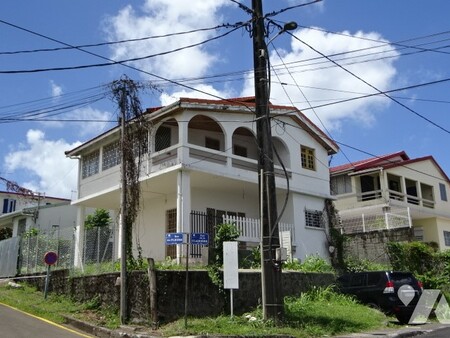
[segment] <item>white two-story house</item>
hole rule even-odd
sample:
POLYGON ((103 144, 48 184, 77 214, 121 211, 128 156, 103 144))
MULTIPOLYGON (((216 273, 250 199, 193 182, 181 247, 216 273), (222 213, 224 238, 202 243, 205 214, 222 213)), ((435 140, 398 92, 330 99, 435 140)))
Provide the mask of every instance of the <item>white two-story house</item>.
POLYGON ((450 249, 450 203, 449 198, 450 182, 448 177, 432 156, 411 159, 404 151, 367 159, 331 168, 331 189, 336 198, 335 205, 339 212, 342 223, 342 231, 346 233, 359 233, 387 229, 407 227, 412 227, 417 240, 437 243, 439 250, 450 249))
MULTIPOLYGON (((146 116, 153 123, 148 135, 148 150, 141 167, 141 210, 133 230, 134 246, 141 248, 143 257, 151 257, 157 260, 163 260, 168 256, 174 258, 182 252, 165 244, 165 234, 172 232, 206 232, 214 235, 214 225, 225 222, 234 222, 241 231, 240 241, 259 243, 259 228, 258 151, 256 140, 255 104, 253 97, 227 100, 216 100, 183 98, 165 107, 147 109, 146 116)), ((284 209, 279 228, 288 232, 293 256, 301 259, 310 254, 317 254, 328 258, 328 249, 326 235, 327 227, 322 218, 325 199, 331 198, 329 177, 328 156, 338 152, 338 146, 299 111, 293 107, 270 105, 273 144, 286 170, 285 174, 279 159, 274 159, 278 210, 284 209), (287 195, 287 206, 283 207, 287 195)), ((73 203, 79 207, 77 225, 79 242, 78 247, 82 246, 83 226, 87 208, 104 208, 110 210, 114 219, 118 219, 120 208, 120 157, 119 144, 120 130, 119 125, 72 150, 67 151, 66 155, 79 161, 78 197, 73 203)), ((193 248, 191 257, 198 257, 199 251, 193 248)))

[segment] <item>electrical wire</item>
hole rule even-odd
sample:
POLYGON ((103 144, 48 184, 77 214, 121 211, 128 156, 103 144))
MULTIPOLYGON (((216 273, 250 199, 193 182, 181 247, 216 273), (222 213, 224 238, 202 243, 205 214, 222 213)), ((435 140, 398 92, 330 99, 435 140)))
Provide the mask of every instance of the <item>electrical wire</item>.
MULTIPOLYGON (((408 166, 407 164, 401 164, 397 162, 393 161, 390 161, 390 163, 399 165, 410 170, 441 181, 447 182, 446 180, 441 177, 435 176, 427 172, 426 172, 409 167, 408 166)), ((337 140, 334 140, 338 145, 343 146, 370 156, 370 157, 378 159, 384 159, 382 156, 376 155, 364 150, 362 150, 354 146, 351 146, 337 140)), ((304 130, 303 129, 302 127, 295 124, 284 121, 281 121, 281 122, 294 128, 300 129, 304 130)), ((358 161, 353 161, 348 163, 351 164, 356 162, 358 161)), ((291 136, 295 141, 296 139, 291 136)), ((296 142, 299 144, 298 139, 296 142)), ((329 167, 328 164, 327 167, 329 167)))
POLYGON ((314 0, 309 2, 291 6, 289 7, 284 8, 280 10, 271 12, 270 13, 266 13, 265 18, 272 17, 287 11, 289 10, 298 8, 314 4, 321 2, 323 0, 314 0))
MULTIPOLYGON (((228 28, 234 26, 227 24, 222 24, 214 27, 195 29, 186 31, 145 37, 106 42, 91 44, 85 44, 81 45, 60 47, 52 48, 45 48, 29 50, 9 51, 0 52, 0 55, 11 55, 24 54, 44 52, 50 52, 76 49, 98 47, 107 46, 126 43, 135 42, 147 41, 147 40, 163 38, 176 36, 189 34, 206 31, 215 30, 222 28, 228 28)), ((20 27, 7 22, 0 19, 0 23, 12 26, 12 27, 16 28, 20 27)))
MULTIPOLYGON (((95 65, 87 65, 71 67, 57 67, 51 70, 61 70, 82 69, 87 68, 108 66, 117 64, 151 76, 160 80, 163 80, 175 85, 212 97, 222 100, 240 104, 248 109, 249 111, 253 112, 255 111, 244 102, 237 100, 230 100, 194 87, 180 83, 156 74, 135 67, 125 63, 137 60, 147 58, 147 57, 136 58, 127 60, 117 61, 108 58, 81 48, 77 48, 69 44, 19 26, 3 21, 2 22, 16 28, 52 41, 59 43, 68 47, 73 47, 80 51, 100 58, 109 61, 108 63, 95 65)), ((158 54, 153 56, 162 55, 183 49, 204 44, 223 37, 230 34, 235 31, 248 25, 250 21, 246 22, 239 22, 233 25, 235 28, 221 35, 216 36, 199 43, 163 53, 158 54)), ((41 69, 39 70, 29 70, 24 72, 28 73, 32 73, 36 72, 51 71, 48 69, 41 69)), ((12 71, 6 74, 16 74, 21 72, 12 71)), ((0 74, 2 74, 1 70, 0 74)))
MULTIPOLYGON (((243 27, 236 27, 233 29, 223 34, 205 40, 194 44, 192 44, 166 51, 139 57, 116 61, 85 50, 82 51, 109 61, 106 63, 102 63, 82 65, 61 67, 57 67, 41 68, 22 70, 0 70, 0 74, 20 74, 35 73, 55 71, 60 71, 73 70, 93 68, 109 66, 116 65, 124 65, 125 63, 145 60, 151 58, 162 56, 202 45, 226 36, 233 32, 243 27)), ((74 46, 71 46, 77 50, 81 50, 81 49, 74 46)), ((134 70, 138 70, 136 69, 133 67, 134 70)))
POLYGON ((391 42, 389 41, 376 39, 360 36, 348 34, 345 33, 332 31, 316 27, 297 25, 300 27, 306 29, 314 30, 322 32, 329 34, 338 35, 351 38, 380 43, 383 45, 370 47, 366 49, 377 48, 387 45, 402 47, 401 49, 417 49, 421 51, 437 52, 445 54, 450 54, 450 52, 437 51, 434 49, 420 48, 419 45, 413 46, 403 44, 406 42, 414 41, 446 34, 450 34, 450 31, 445 31, 417 37, 404 40, 396 42, 391 42))
POLYGON ((362 78, 336 62, 312 46, 288 31, 285 31, 292 37, 320 55, 321 55, 340 68, 349 74, 365 84, 375 90, 380 94, 383 95, 394 102, 406 109, 417 116, 445 132, 450 134, 449 130, 443 127, 426 117, 407 106, 398 100, 390 96, 386 93, 380 90, 362 78))

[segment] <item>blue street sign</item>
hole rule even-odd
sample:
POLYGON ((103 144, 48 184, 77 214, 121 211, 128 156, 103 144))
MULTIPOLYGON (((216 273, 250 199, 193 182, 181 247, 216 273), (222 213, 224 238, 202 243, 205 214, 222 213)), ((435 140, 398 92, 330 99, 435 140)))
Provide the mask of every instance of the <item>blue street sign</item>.
POLYGON ((166 233, 165 239, 165 243, 166 245, 170 245, 183 244, 183 233, 166 233))
POLYGON ((193 245, 208 245, 209 243, 209 237, 208 233, 191 233, 191 239, 190 243, 193 245))

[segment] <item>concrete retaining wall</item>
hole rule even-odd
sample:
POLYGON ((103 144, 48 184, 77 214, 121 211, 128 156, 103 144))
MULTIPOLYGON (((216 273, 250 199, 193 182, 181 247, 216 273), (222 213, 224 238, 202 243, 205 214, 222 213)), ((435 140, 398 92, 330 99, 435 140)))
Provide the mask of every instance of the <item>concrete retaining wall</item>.
POLYGON ((412 228, 399 228, 401 229, 383 230, 354 234, 346 234, 347 239, 345 243, 344 251, 346 256, 362 259, 366 259, 375 262, 386 264, 390 263, 386 250, 386 246, 388 242, 409 242, 414 240, 414 234, 412 228))
MULTIPOLYGON (((119 273, 102 274, 97 276, 70 277, 68 270, 53 271, 48 291, 67 295, 78 301, 96 301, 103 306, 111 306, 119 308, 120 300, 120 287, 115 285, 119 273)), ((213 316, 229 312, 229 290, 222 291, 210 281, 207 271, 189 271, 188 305, 188 316, 213 316)), ((185 271, 157 271, 157 302, 159 321, 165 321, 184 316, 185 280, 185 271)), ((149 286, 147 273, 142 271, 129 272, 128 280, 129 284, 128 305, 131 320, 135 322, 149 322, 149 286)), ((260 303, 261 293, 261 277, 259 272, 248 270, 239 273, 239 289, 233 291, 234 311, 237 314, 243 313, 255 307, 260 303)), ((332 274, 307 273, 293 272, 283 272, 282 281, 282 288, 284 296, 297 296, 315 286, 327 286, 334 283, 336 277, 332 274)), ((44 278, 27 279, 28 283, 35 285, 40 290, 44 290, 44 278)))

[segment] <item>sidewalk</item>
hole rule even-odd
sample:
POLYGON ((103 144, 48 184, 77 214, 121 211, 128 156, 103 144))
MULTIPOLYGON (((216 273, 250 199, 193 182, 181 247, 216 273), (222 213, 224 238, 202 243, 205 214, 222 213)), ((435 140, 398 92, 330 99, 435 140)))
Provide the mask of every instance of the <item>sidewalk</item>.
MULTIPOLYGON (((66 316, 67 325, 69 325, 80 330, 97 337, 110 338, 108 337, 119 338, 160 338, 162 336, 154 335, 149 328, 143 327, 126 326, 113 330, 100 327, 66 316)), ((448 325, 437 323, 425 323, 427 324, 419 325, 404 326, 397 328, 390 328, 375 330, 368 332, 355 333, 333 336, 335 338, 375 338, 385 337, 400 338, 413 337, 435 331, 441 328, 448 327, 448 325)), ((209 338, 216 337, 213 335, 208 335, 209 338)))
POLYGON ((397 329, 395 328, 390 328, 375 330, 368 332, 360 333, 356 333, 334 336, 336 338, 353 338, 358 337, 358 338, 391 337, 401 338, 418 336, 427 333, 432 332, 436 330, 441 328, 448 327, 448 325, 437 323, 430 323, 432 322, 421 325, 414 325, 402 327, 397 329))

